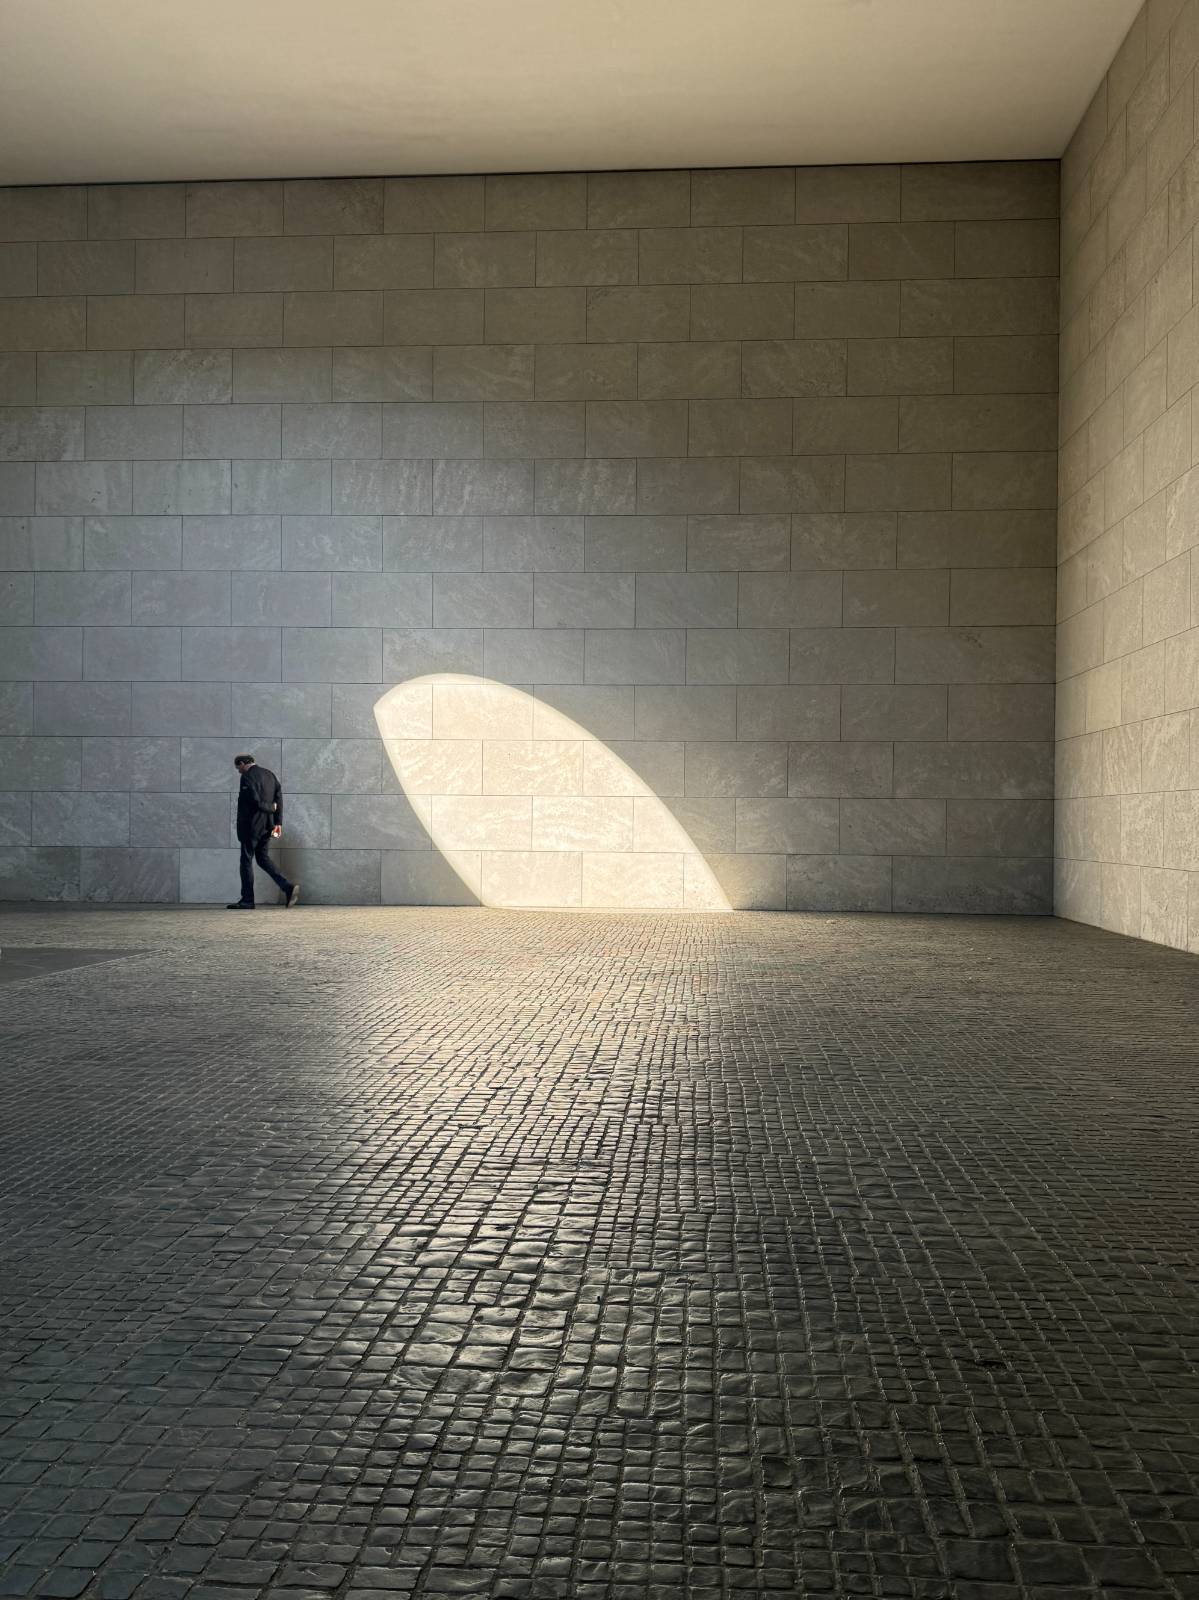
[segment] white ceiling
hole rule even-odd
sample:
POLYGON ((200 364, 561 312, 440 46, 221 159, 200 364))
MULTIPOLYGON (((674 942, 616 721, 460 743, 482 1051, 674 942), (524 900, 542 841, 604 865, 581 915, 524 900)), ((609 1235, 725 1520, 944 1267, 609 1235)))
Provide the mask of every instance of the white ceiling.
POLYGON ((769 165, 1050 157, 1059 155, 1137 11, 1136 0, 375 0, 0 0, 0 184, 270 176, 769 165))

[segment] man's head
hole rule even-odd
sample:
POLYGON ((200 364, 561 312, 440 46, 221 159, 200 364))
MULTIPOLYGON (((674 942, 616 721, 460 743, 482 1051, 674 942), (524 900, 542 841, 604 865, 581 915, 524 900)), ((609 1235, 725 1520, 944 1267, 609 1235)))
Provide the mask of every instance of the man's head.
POLYGON ((250 754, 240 754, 234 757, 234 765, 238 772, 243 774, 251 767, 255 764, 255 758, 250 754))

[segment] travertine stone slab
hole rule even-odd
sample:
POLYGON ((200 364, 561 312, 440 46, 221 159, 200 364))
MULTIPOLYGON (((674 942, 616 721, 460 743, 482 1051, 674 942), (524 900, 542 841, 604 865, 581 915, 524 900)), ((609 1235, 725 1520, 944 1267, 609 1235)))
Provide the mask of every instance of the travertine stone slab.
POLYGON ((270 179, 0 191, 0 732, 45 741, 45 794, 125 795, 127 836, 94 840, 75 800, 53 825, 73 842, 38 844, 25 774, 0 784, 0 840, 13 884, 100 900, 225 898, 235 891, 229 759, 238 740, 283 769, 291 816, 280 860, 312 900, 552 907, 891 909, 894 854, 904 904, 1028 909, 1042 890, 1055 655, 1064 678, 1057 716, 1070 812, 1062 834, 1094 874, 1066 873, 1075 906, 1099 906, 1110 925, 1186 942, 1187 810, 1160 797, 1190 791, 1198 677, 1191 386, 1199 371, 1188 227, 1197 216, 1186 81, 1198 55, 1189 24, 1163 13, 1130 35, 1067 166, 1060 464, 1057 454, 1057 217, 1054 163, 270 179), (872 804, 910 825, 861 838, 872 804), (179 798, 156 831, 145 783, 179 798), (942 808, 937 858, 915 823, 942 808), (514 834, 487 801, 524 804, 514 834), (947 849, 956 874, 918 878, 947 849), (82 769, 56 743, 89 740, 82 769))

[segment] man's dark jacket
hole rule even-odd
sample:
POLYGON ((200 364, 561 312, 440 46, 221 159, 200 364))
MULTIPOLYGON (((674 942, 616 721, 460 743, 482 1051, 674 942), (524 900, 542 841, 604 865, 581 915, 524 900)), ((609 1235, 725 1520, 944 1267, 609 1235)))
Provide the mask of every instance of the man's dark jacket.
POLYGON ((282 823, 283 799, 281 785, 275 774, 261 765, 255 764, 242 773, 238 797, 236 830, 238 841, 252 842, 282 823))

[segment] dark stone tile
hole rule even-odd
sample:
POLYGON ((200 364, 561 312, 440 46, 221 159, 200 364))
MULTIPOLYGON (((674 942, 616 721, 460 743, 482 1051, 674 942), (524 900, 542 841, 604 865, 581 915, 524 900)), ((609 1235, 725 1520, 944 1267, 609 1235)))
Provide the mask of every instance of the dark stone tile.
POLYGON ((272 920, 269 939, 219 912, 0 914, 0 940, 154 958, 63 968, 54 986, 13 984, 0 1011, 0 1326, 0 1594, 112 1600, 500 1600, 725 1600, 741 1594, 947 1600, 1188 1600, 1199 1595, 1199 1382, 1195 1377, 1199 993, 1194 959, 1061 922, 792 916, 656 917, 322 908, 272 920))

